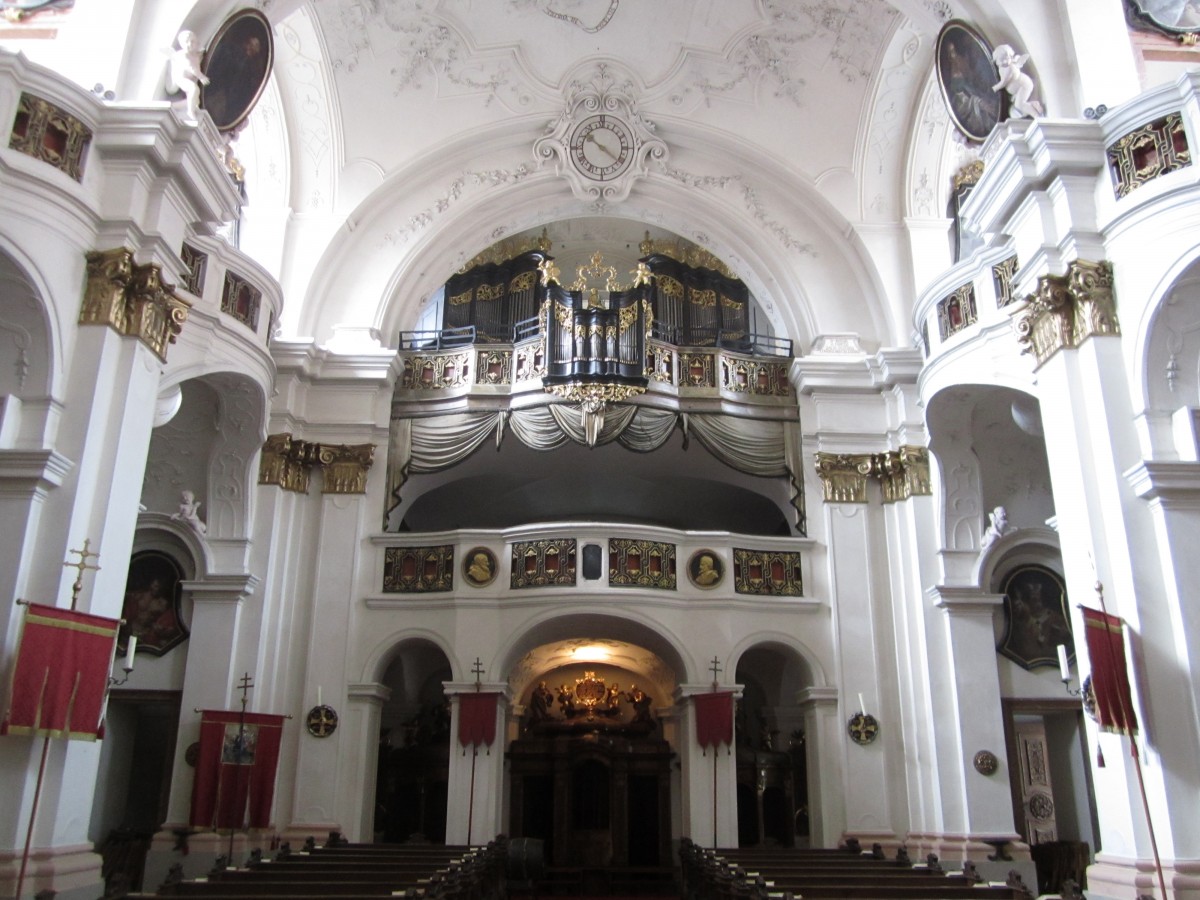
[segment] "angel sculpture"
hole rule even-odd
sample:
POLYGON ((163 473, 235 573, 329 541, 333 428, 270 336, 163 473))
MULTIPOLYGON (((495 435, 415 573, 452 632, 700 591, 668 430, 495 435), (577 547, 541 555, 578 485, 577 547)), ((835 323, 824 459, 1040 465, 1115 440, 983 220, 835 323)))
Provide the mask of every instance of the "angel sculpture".
POLYGON ((991 87, 993 91, 1007 90, 1011 99, 1011 109, 1020 117, 1032 117, 1044 114, 1042 105, 1037 101, 1030 99, 1034 89, 1034 84, 1030 76, 1022 72, 1022 67, 1028 59, 1028 54, 1017 54, 1010 45, 1002 44, 994 49, 993 58, 1000 75, 1000 81, 991 87))

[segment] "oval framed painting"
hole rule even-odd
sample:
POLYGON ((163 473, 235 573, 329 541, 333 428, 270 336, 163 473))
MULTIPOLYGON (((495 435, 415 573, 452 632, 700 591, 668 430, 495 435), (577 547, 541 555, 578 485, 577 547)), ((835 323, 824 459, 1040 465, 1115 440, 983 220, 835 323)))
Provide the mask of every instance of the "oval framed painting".
POLYGON ((1178 35, 1195 33, 1200 30, 1200 0, 1126 0, 1131 20, 1137 24, 1148 25, 1153 29, 1171 35, 1178 35))
POLYGON ((999 81, 999 74, 992 61, 992 48, 978 32, 961 20, 951 20, 944 25, 938 35, 935 49, 936 69, 939 86, 951 119, 957 130, 970 141, 983 142, 1006 113, 1007 93, 992 89, 999 81))
POLYGON ((245 9, 232 14, 219 28, 204 57, 202 70, 210 83, 201 87, 201 107, 208 111, 219 132, 233 131, 245 121, 264 90, 273 65, 273 43, 271 26, 265 15, 255 9, 245 9))

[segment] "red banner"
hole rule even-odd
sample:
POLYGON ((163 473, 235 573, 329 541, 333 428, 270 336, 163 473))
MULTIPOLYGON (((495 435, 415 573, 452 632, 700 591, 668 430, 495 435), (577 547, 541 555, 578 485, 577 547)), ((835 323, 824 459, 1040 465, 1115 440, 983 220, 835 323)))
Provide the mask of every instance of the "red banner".
POLYGON ((49 606, 29 603, 25 616, 24 629, 14 675, 12 697, 8 713, 0 727, 0 734, 29 735, 95 740, 100 736, 109 676, 113 661, 119 624, 116 620, 49 606))
POLYGON ((201 719, 199 749, 193 789, 190 825, 194 827, 224 829, 263 828, 269 827, 284 716, 221 710, 203 710, 201 719))
POLYGON ((1125 655, 1123 625, 1121 618, 1083 607, 1086 640, 1091 668, 1091 685, 1096 704, 1096 715, 1099 726, 1102 730, 1132 735, 1137 735, 1138 727, 1133 705, 1125 655))
POLYGON ((692 695, 695 712, 697 740, 702 748, 717 747, 722 743, 733 745, 733 692, 715 692, 710 693, 692 695))
POLYGON ((482 744, 488 746, 495 740, 498 693, 471 693, 459 695, 459 708, 458 735, 460 744, 465 747, 482 744))

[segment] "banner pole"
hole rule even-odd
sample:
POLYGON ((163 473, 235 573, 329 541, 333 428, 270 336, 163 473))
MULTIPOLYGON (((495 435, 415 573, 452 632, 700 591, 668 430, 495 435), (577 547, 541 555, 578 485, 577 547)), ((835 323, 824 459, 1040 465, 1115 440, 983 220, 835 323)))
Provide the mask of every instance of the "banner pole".
POLYGON ((24 848, 15 895, 16 899, 20 897, 24 881, 31 848, 31 844, 36 815, 40 799, 48 753, 49 742, 50 738, 48 734, 44 736, 39 768, 24 848))
POLYGON ((477 754, 477 745, 472 743, 472 761, 469 794, 468 824, 467 845, 471 845, 473 818, 474 784, 475 786, 475 773, 477 754))
MULTIPOLYGON (((1157 844, 1155 831, 1151 815, 1136 738, 1130 726, 1132 710, 1126 708, 1124 692, 1119 692, 1123 724, 1130 741, 1130 751, 1135 767, 1150 842, 1162 899, 1167 900, 1165 879, 1157 844)), ((1102 584, 1098 581, 1095 586, 1102 614, 1105 618, 1106 646, 1108 650, 1110 671, 1116 671, 1115 653, 1112 648, 1111 635, 1102 584)), ((1123 645, 1124 639, 1124 619, 1119 617, 1120 624, 1119 635, 1123 645)))

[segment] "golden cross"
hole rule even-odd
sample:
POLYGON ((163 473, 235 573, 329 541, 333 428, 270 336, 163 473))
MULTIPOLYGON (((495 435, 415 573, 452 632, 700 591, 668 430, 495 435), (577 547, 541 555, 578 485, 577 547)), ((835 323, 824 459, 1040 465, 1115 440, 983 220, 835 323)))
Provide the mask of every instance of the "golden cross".
POLYGON ((716 689, 718 685, 718 674, 722 669, 719 663, 718 657, 714 656, 709 667, 713 674, 713 688, 716 689))
POLYGON ((243 676, 238 685, 242 693, 241 701, 243 712, 247 704, 247 693, 254 685, 247 671, 243 676))
POLYGON ((471 672, 475 674, 475 687, 476 691, 480 691, 481 684, 480 677, 485 671, 482 666, 481 661, 478 656, 471 671, 471 672))
POLYGON ((72 587, 71 609, 75 610, 78 597, 82 589, 82 578, 84 570, 100 570, 100 566, 88 564, 86 560, 90 557, 98 558, 100 554, 89 551, 90 539, 85 539, 82 550, 68 550, 68 554, 77 554, 81 557, 77 563, 64 562, 63 566, 69 568, 78 568, 78 573, 72 587))

